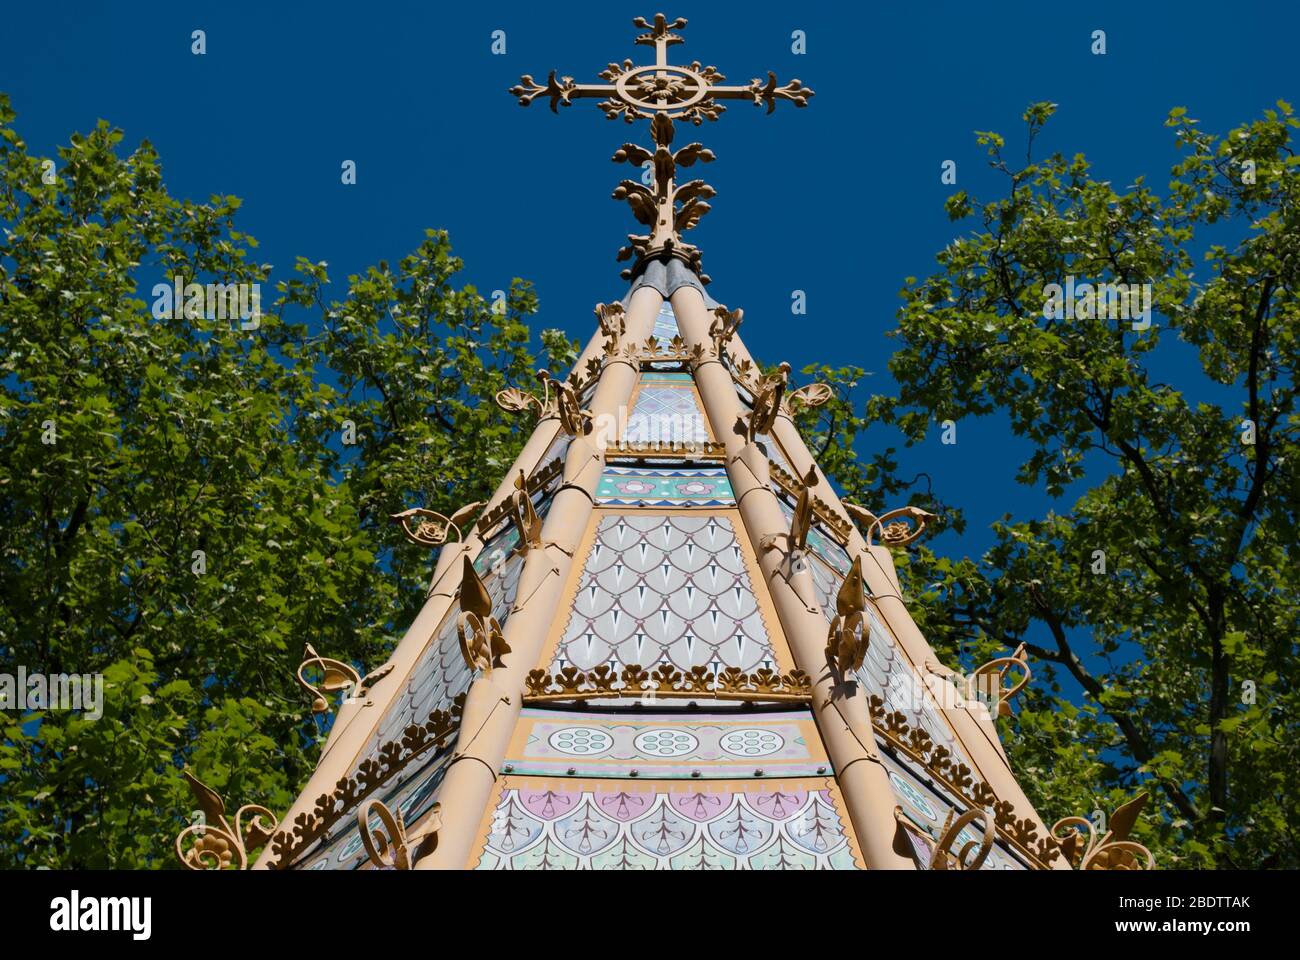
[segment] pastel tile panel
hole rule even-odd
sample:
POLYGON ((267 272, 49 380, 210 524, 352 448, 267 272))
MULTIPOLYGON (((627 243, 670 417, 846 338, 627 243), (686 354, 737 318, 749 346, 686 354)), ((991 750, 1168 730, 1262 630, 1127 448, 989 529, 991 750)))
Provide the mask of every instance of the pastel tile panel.
POLYGON ((777 782, 719 781, 700 783, 606 781, 505 776, 498 781, 492 806, 482 825, 473 866, 479 869, 514 870, 547 869, 640 870, 778 870, 863 869, 863 863, 833 777, 792 779, 777 782))
POLYGON ((734 505, 736 501, 725 468, 667 469, 624 467, 606 465, 596 491, 596 504, 601 505, 627 505, 663 507, 720 506, 734 505))
POLYGON ((517 775, 533 775, 700 780, 756 777, 776 778, 826 775, 831 767, 809 710, 773 712, 734 710, 723 713, 670 714, 647 710, 615 713, 524 708, 502 770, 517 775))

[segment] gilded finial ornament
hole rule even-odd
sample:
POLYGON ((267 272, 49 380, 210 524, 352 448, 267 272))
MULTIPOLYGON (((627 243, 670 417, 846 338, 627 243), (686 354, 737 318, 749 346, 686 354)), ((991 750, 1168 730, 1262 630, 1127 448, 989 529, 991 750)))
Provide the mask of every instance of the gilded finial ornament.
POLYGON ((869 643, 870 633, 865 619, 866 607, 866 589, 861 567, 861 557, 855 557, 851 567, 839 589, 836 598, 836 614, 829 624, 826 651, 826 659, 833 672, 842 680, 862 667, 869 643))
POLYGON ((751 411, 747 417, 742 414, 737 423, 737 432, 744 436, 748 443, 752 443, 757 435, 770 433, 780 412, 791 369, 788 363, 782 362, 774 372, 763 377, 757 386, 751 411))
POLYGON ((462 658, 470 670, 490 673, 492 669, 502 665, 502 657, 511 651, 504 638, 499 621, 492 614, 491 597, 469 558, 465 557, 463 563, 460 603, 461 611, 456 622, 462 658))
POLYGON ((461 508, 449 518, 437 512, 423 508, 413 508, 390 516, 391 521, 400 525, 408 541, 418 545, 432 548, 443 545, 453 533, 456 542, 464 539, 463 527, 478 510, 485 505, 483 501, 476 501, 461 508))
POLYGON ((416 833, 408 836, 400 809, 395 814, 378 799, 370 799, 359 805, 357 813, 358 829, 371 864, 382 869, 410 870, 420 860, 434 851, 438 844, 438 834, 441 828, 441 805, 435 802, 422 828, 416 833), (380 821, 380 829, 371 828, 372 815, 380 821))
POLYGON ((718 358, 722 357, 727 346, 736 333, 743 320, 743 309, 729 310, 723 306, 718 306, 714 311, 715 319, 710 323, 709 334, 715 354, 718 358))
POLYGON ((1067 817, 1053 825, 1050 832, 1067 861, 1083 870, 1155 870, 1155 858, 1143 844, 1127 839, 1148 798, 1145 791, 1115 810, 1109 820, 1109 829, 1098 839, 1095 825, 1089 820, 1081 817, 1067 817), (1083 827, 1087 832, 1086 844, 1078 828, 1083 827))
POLYGON ((725 85, 726 77, 714 67, 694 61, 687 66, 669 64, 668 48, 684 42, 678 32, 687 26, 686 18, 669 19, 660 12, 650 21, 638 16, 632 24, 643 31, 634 43, 655 48, 655 63, 637 66, 630 59, 610 64, 598 74, 603 83, 582 84, 551 70, 544 84, 525 74, 510 91, 523 107, 545 98, 554 113, 578 99, 596 99, 607 119, 649 120, 655 152, 627 143, 612 158, 639 167, 653 161, 653 180, 649 186, 625 179, 614 192, 614 198, 628 203, 635 218, 649 230, 645 235, 629 235, 629 245, 619 251, 619 261, 637 258, 633 267, 623 272, 626 279, 636 275, 647 261, 675 258, 699 272, 701 255, 697 247, 683 242, 680 235, 695 226, 710 209, 708 202, 715 194, 713 188, 699 180, 676 186, 677 168, 714 160, 714 154, 697 142, 672 152, 675 120, 695 124, 717 120, 726 109, 722 101, 746 100, 772 113, 781 100, 804 108, 814 93, 797 79, 781 85, 773 72, 742 85, 725 85))
POLYGON ((987 662, 975 670, 969 678, 970 693, 979 700, 996 702, 995 715, 1002 718, 1011 715, 1010 701, 1028 684, 1032 676, 1027 660, 1026 645, 1022 642, 1009 657, 1001 657, 987 662), (1015 673, 1015 679, 1008 680, 1015 673))
POLYGON ((543 396, 539 398, 533 394, 514 387, 505 388, 496 394, 495 399, 499 407, 509 412, 523 412, 531 408, 535 409, 539 418, 553 415, 558 417, 565 432, 572 436, 584 435, 590 431, 593 418, 588 411, 581 409, 576 390, 570 382, 552 379, 548 371, 542 370, 536 375, 543 386, 543 396))
POLYGON ((249 852, 265 843, 274 833, 278 826, 278 820, 273 812, 259 805, 247 804, 239 808, 232 823, 226 816, 226 804, 224 798, 187 771, 181 771, 199 805, 203 818, 202 823, 192 823, 179 833, 174 842, 175 852, 183 866, 191 870, 247 869, 249 852))
POLYGON ((335 659, 320 656, 310 643, 305 648, 304 659, 297 669, 296 676, 298 683, 312 698, 312 711, 318 714, 328 712, 330 703, 325 695, 351 689, 353 697, 363 697, 374 684, 393 670, 393 664, 388 664, 363 678, 351 665, 335 659), (313 668, 321 672, 321 678, 314 684, 306 679, 306 671, 313 668))
POLYGON ((915 506, 907 506, 890 511, 878 517, 870 511, 856 504, 844 501, 844 508, 859 525, 868 546, 873 546, 876 535, 880 535, 884 545, 888 547, 903 547, 913 542, 923 535, 931 521, 935 519, 936 515, 915 506))

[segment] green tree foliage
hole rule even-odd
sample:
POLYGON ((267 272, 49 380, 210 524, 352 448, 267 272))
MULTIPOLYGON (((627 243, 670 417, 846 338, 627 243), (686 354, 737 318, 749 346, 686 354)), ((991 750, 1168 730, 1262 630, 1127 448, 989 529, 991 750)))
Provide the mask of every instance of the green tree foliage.
POLYGON ((1043 488, 1062 505, 1045 517, 996 523, 993 546, 978 559, 950 560, 921 545, 899 556, 917 623, 952 663, 964 648, 968 668, 1026 641, 1037 677, 1015 720, 1001 724, 1014 766, 1045 819, 1110 809, 1141 788, 1155 798, 1139 834, 1166 867, 1300 866, 1300 741, 1297 648, 1300 575, 1297 380, 1300 274, 1300 158, 1293 156, 1293 109, 1281 101, 1260 119, 1214 137, 1178 108, 1167 119, 1181 156, 1164 191, 1139 180, 1122 190, 1094 176, 1083 155, 1034 158, 1033 144, 1055 105, 1030 106, 1023 165, 1008 159, 998 133, 977 134, 1007 188, 988 202, 958 191, 946 204, 952 220, 972 225, 938 255, 939 271, 905 287, 890 370, 898 385, 897 396, 875 396, 857 416, 845 391, 862 371, 809 368, 842 388, 825 412, 804 415, 825 467, 861 502, 882 506, 911 485, 914 501, 940 510, 959 529, 962 517, 894 473, 888 450, 865 469, 844 451, 871 420, 894 424, 911 443, 938 443, 942 421, 989 415, 1002 416, 1031 449, 1017 475, 1022 484, 1043 488), (1111 309, 1047 318, 1045 287, 1075 281, 1152 284, 1153 312, 1149 329, 1111 309), (1152 370, 1173 349, 1200 359, 1175 388, 1152 370))
POLYGON ((214 197, 203 205, 170 197, 156 152, 146 143, 123 159, 119 132, 103 124, 61 148, 53 166, 26 151, 7 98, 0 101, 0 672, 104 674, 104 717, 60 710, 0 712, 0 866, 132 867, 172 865, 171 841, 196 805, 177 773, 186 764, 231 801, 286 809, 314 765, 324 735, 292 677, 305 644, 364 669, 380 664, 418 607, 430 567, 429 553, 407 544, 386 517, 415 504, 448 512, 491 491, 522 443, 527 424, 510 419, 489 401, 497 389, 530 380, 537 364, 564 367, 575 349, 558 331, 543 333, 542 357, 531 354, 526 317, 537 309, 535 295, 521 280, 496 304, 454 281, 461 266, 444 234, 432 231, 394 270, 383 264, 348 279, 345 299, 328 301, 326 264, 299 260, 292 279, 272 284, 270 265, 256 262, 256 240, 235 228, 236 197, 214 197), (262 284, 263 311, 258 328, 202 317, 154 318, 153 285, 182 281, 262 284), (346 422, 355 425, 355 444, 343 443, 346 422))

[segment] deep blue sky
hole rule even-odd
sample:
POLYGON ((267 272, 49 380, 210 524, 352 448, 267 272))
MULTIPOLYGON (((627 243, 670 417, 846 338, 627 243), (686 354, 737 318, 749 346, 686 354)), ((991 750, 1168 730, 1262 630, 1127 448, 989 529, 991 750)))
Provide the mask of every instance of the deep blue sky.
MULTIPOLYGON (((553 115, 541 102, 525 112, 505 91, 524 72, 543 78, 551 67, 588 82, 608 61, 652 55, 633 45, 632 16, 653 16, 657 7, 613 2, 432 4, 314 3, 7 3, 0 23, 0 88, 12 96, 20 130, 34 152, 45 154, 103 117, 125 130, 125 147, 149 138, 159 150, 172 194, 202 199, 217 192, 242 196, 241 228, 260 239, 262 259, 286 277, 297 255, 328 262, 341 299, 345 274, 414 249, 426 227, 445 227, 480 291, 504 288, 515 275, 535 281, 542 303, 536 327, 557 326, 584 341, 593 328, 591 305, 623 295, 614 253, 636 224, 608 195, 625 171, 608 160, 624 139, 646 140, 644 126, 607 121, 591 101, 553 115), (339 183, 344 159, 358 162, 358 185, 339 183), (191 30, 207 31, 207 55, 191 55, 191 30), (491 32, 506 30, 507 55, 491 55, 491 32)), ((932 272, 934 254, 954 236, 942 208, 941 162, 958 162, 958 187, 980 194, 1001 189, 971 131, 994 128, 1019 145, 1021 111, 1033 100, 1061 104, 1039 149, 1087 153, 1099 175, 1123 187, 1141 173, 1161 187, 1176 156, 1163 120, 1171 106, 1185 106, 1211 130, 1222 131, 1297 93, 1294 44, 1299 17, 1293 3, 915 3, 870 9, 844 3, 749 3, 697 2, 658 8, 691 21, 674 59, 712 63, 736 83, 773 68, 783 80, 796 75, 817 91, 809 110, 779 109, 774 117, 738 103, 717 123, 689 133, 718 152, 706 178, 719 190, 713 212, 691 238, 703 247, 715 298, 747 312, 743 335, 752 352, 767 361, 853 363, 875 372, 864 390, 891 390, 885 367, 902 278, 932 272), (791 290, 807 291, 808 316, 790 316, 791 290), (1093 29, 1107 31, 1107 56, 1089 53, 1093 29), (807 54, 791 54, 794 29, 807 32, 807 54)), ((961 425, 957 446, 940 446, 938 434, 902 458, 907 475, 925 469, 942 499, 966 510, 971 530, 942 549, 976 554, 988 542, 987 524, 1009 510, 1019 517, 1040 515, 1050 501, 1013 483, 1021 450, 1000 416, 961 425)), ((866 440, 881 447, 898 439, 878 427, 866 440)))

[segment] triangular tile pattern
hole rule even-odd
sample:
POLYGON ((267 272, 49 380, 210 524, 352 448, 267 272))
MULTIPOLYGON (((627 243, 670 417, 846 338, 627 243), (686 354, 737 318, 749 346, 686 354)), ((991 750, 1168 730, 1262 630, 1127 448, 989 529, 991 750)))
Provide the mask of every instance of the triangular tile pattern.
POLYGON ((665 371, 645 370, 641 374, 626 422, 622 440, 634 444, 658 444, 671 450, 697 446, 712 438, 708 420, 696 390, 692 374, 684 371, 665 371))
POLYGON ((661 350, 670 349, 673 339, 680 335, 676 317, 671 304, 665 302, 660 309, 656 318, 652 334, 661 350))
POLYGON ((685 672, 700 665, 715 673, 730 666, 748 673, 762 668, 776 669, 777 656, 740 543, 737 520, 721 515, 606 513, 598 516, 594 542, 584 564, 569 619, 550 665, 553 672, 571 665, 584 673, 604 664, 616 669, 635 664, 649 670, 664 664, 685 672))

